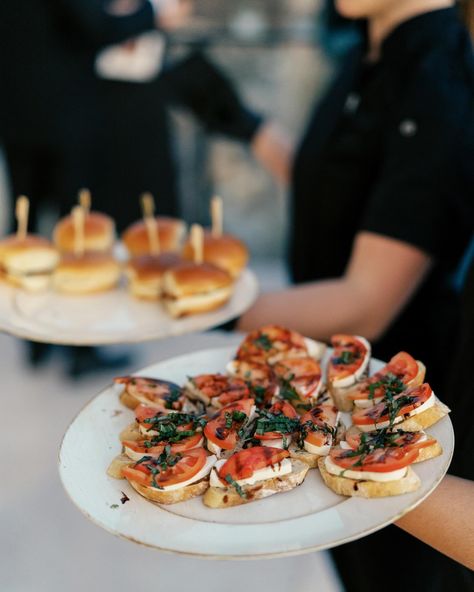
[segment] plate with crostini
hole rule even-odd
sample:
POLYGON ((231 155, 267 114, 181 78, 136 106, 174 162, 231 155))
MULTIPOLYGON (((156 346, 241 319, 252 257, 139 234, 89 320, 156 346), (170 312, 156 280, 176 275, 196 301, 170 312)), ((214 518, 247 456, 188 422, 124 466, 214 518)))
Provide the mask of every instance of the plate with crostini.
POLYGON ((388 525, 418 505, 435 489, 448 469, 455 444, 449 410, 429 387, 429 369, 406 352, 398 352, 386 363, 372 357, 369 341, 355 335, 335 335, 328 346, 273 324, 249 333, 238 346, 204 350, 161 361, 130 376, 119 376, 87 404, 67 429, 60 449, 59 470, 64 488, 75 505, 95 524, 124 539, 161 550, 205 558, 242 559, 286 556, 330 548, 363 537, 388 525))

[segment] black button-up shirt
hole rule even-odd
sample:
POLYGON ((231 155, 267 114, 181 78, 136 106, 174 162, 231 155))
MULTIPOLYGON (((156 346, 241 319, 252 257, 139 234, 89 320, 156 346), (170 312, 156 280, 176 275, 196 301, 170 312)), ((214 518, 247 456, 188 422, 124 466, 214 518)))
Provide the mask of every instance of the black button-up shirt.
POLYGON ((449 280, 465 250, 473 230, 474 188, 474 63, 469 36, 459 20, 455 9, 443 9, 420 15, 398 26, 383 43, 380 60, 374 64, 366 63, 361 49, 357 48, 345 59, 342 69, 323 101, 317 106, 296 158, 293 179, 293 218, 291 244, 291 264, 294 281, 299 282, 339 276, 344 273, 356 232, 366 230, 404 241, 428 253, 434 260, 433 270, 401 315, 374 349, 376 354, 386 359, 403 348, 428 364, 430 380, 440 385, 441 373, 436 377, 436 369, 446 367, 456 329, 456 297, 449 285, 449 280))

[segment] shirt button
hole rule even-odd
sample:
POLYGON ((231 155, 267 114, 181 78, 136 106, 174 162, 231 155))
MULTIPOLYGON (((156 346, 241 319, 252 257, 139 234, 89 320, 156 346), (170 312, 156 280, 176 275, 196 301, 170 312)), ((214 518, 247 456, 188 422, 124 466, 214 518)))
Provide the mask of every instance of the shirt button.
POLYGON ((360 97, 361 96, 356 93, 352 92, 347 96, 344 106, 344 112, 350 114, 355 113, 359 105, 360 101, 360 97))
POLYGON ((402 136, 406 137, 410 137, 414 136, 417 132, 418 127, 416 122, 414 120, 410 119, 406 119, 402 121, 401 122, 399 126, 399 131, 402 136))

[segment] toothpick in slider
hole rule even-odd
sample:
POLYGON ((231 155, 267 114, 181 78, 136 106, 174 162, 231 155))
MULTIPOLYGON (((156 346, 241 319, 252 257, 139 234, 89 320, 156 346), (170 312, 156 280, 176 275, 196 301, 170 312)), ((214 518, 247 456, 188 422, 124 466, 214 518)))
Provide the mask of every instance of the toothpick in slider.
POLYGON ((83 207, 79 206, 75 206, 72 210, 72 215, 74 227, 74 252, 77 257, 83 256, 85 249, 84 222, 85 224, 85 213, 83 207))
POLYGON ((79 204, 83 209, 86 215, 90 212, 91 206, 91 194, 89 190, 85 188, 84 188, 79 191, 79 204))
POLYGON ((21 240, 25 239, 27 235, 28 222, 29 212, 29 199, 25 196, 21 195, 23 196, 19 196, 16 202, 16 207, 15 211, 17 223, 17 238, 21 240))
POLYGON ((157 256, 160 252, 160 248, 158 226, 156 219, 154 215, 155 205, 153 197, 149 192, 144 192, 141 197, 142 210, 150 247, 150 253, 157 256))
POLYGON ((222 236, 223 232, 223 201, 221 197, 216 196, 211 199, 211 208, 212 230, 212 234, 214 237, 218 237, 222 236))
POLYGON ((190 233, 190 237, 194 255, 194 263, 198 264, 202 264, 204 259, 203 248, 204 238, 204 234, 202 226, 197 224, 193 224, 190 233))

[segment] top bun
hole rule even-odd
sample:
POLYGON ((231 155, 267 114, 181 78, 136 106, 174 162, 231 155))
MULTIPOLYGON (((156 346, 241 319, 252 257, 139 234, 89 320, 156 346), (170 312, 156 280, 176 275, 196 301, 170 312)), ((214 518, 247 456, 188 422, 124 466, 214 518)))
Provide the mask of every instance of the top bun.
MULTIPOLYGON (((161 251, 177 251, 179 250, 186 231, 186 226, 183 221, 175 218, 167 217, 156 217, 158 228, 159 243, 161 251)), ((127 228, 122 235, 122 240, 130 254, 134 256, 149 254, 151 250, 147 229, 143 220, 139 220, 127 228)))
MULTIPOLYGON (((96 251, 97 252, 107 252, 111 250, 114 244, 115 238, 115 225, 113 220, 105 214, 92 211, 85 216, 84 227, 84 247, 86 252, 96 251)), ((74 253, 75 233, 72 216, 68 215, 60 220, 56 225, 53 234, 53 239, 54 243, 59 250, 64 253, 74 253)))
POLYGON ((138 280, 142 280, 144 281, 161 276, 164 272, 182 262, 182 259, 178 253, 174 252, 165 252, 158 255, 140 255, 129 260, 126 267, 127 274, 138 280))
MULTIPOLYGON (((247 264, 249 257, 248 249, 242 241, 235 237, 227 234, 216 237, 209 231, 205 231, 203 250, 203 257, 205 262, 210 263, 228 272, 234 278, 238 277, 247 264)), ((193 248, 189 240, 187 241, 183 250, 183 256, 185 259, 192 260, 194 255, 193 248)))
POLYGON ((233 282, 232 277, 225 271, 209 263, 196 264, 191 262, 183 262, 165 273, 163 278, 164 282, 163 289, 166 295, 178 298, 199 294, 207 293, 231 286, 233 282))
POLYGON ((59 258, 57 251, 53 246, 50 241, 38 235, 28 234, 24 239, 20 239, 15 235, 11 235, 0 241, 0 265, 9 272, 22 274, 44 272, 50 271, 55 267, 58 262, 59 258))

